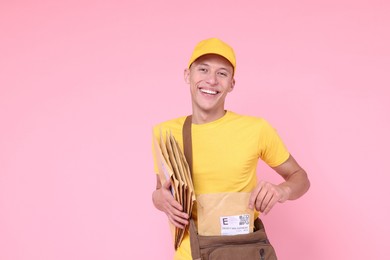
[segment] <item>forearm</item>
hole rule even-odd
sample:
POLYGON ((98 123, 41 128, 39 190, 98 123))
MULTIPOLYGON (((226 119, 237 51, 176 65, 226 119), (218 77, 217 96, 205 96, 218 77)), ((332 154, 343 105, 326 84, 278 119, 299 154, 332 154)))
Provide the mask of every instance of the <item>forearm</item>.
POLYGON ((280 187, 286 191, 287 195, 286 201, 287 200, 294 200, 299 198, 307 192, 310 186, 310 182, 308 178, 307 173, 301 168, 289 176, 285 181, 278 185, 280 187))

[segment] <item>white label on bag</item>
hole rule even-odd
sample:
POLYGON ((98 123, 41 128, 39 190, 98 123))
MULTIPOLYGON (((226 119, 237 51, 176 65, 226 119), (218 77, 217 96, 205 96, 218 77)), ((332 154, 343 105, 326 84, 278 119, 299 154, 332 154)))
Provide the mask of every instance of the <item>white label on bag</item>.
POLYGON ((220 217, 221 233, 221 235, 233 235, 244 234, 248 234, 249 232, 250 224, 249 226, 250 219, 250 215, 248 214, 244 214, 242 215, 230 216, 226 216, 220 217))

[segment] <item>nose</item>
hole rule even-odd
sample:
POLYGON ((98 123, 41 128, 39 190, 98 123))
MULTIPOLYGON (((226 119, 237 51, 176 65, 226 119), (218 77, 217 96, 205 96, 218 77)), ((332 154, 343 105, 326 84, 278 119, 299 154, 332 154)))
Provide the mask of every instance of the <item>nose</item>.
POLYGON ((207 78, 206 82, 211 85, 216 85, 218 83, 217 76, 215 73, 210 73, 207 78))

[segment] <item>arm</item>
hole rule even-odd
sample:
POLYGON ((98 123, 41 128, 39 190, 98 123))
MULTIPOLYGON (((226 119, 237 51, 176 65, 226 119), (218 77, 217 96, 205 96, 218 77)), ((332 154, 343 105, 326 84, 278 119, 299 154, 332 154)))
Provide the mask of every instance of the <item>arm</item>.
POLYGON ((172 195, 170 190, 171 182, 169 181, 165 182, 163 186, 158 175, 157 176, 156 189, 152 195, 152 200, 155 207, 166 214, 170 222, 176 227, 184 229, 185 225, 187 225, 189 216, 183 212, 183 207, 176 201, 172 195))
POLYGON ((273 168, 285 181, 277 185, 264 181, 259 181, 257 185, 250 196, 249 205, 249 209, 255 209, 266 214, 267 214, 277 202, 282 203, 288 200, 293 200, 297 199, 306 193, 310 186, 310 182, 304 169, 300 167, 293 157, 290 155, 287 161, 278 166, 273 168))

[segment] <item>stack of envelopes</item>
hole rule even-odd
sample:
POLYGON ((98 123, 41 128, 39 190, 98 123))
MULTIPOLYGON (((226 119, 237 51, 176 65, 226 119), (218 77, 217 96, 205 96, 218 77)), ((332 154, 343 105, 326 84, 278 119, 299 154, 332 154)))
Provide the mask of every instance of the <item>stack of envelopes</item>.
MULTIPOLYGON (((176 201, 178 201, 183 207, 184 212, 191 216, 193 206, 195 199, 195 193, 190 171, 189 166, 182 151, 173 135, 169 131, 165 134, 165 141, 160 131, 160 143, 154 137, 154 150, 157 161, 161 183, 164 184, 169 178, 171 182, 171 191, 176 201)), ((171 223, 171 229, 173 234, 175 250, 179 247, 184 237, 185 229, 176 228, 171 223)))

